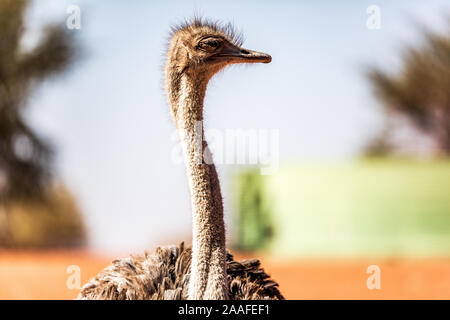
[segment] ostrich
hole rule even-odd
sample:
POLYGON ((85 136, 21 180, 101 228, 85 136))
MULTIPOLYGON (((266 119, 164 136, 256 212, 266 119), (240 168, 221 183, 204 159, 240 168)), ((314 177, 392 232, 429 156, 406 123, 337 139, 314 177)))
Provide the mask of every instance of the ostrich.
POLYGON ((241 48, 241 39, 229 24, 227 26, 196 18, 172 29, 165 67, 165 83, 170 111, 181 140, 190 190, 193 221, 193 247, 185 247, 183 243, 178 246, 157 247, 155 253, 115 260, 82 288, 77 299, 150 299, 231 300, 284 299, 278 288, 278 284, 271 280, 261 267, 258 259, 234 261, 233 256, 225 249, 225 229, 223 215, 223 205, 218 176, 203 135, 203 103, 208 83, 212 76, 228 65, 239 63, 271 63, 271 55, 241 48))

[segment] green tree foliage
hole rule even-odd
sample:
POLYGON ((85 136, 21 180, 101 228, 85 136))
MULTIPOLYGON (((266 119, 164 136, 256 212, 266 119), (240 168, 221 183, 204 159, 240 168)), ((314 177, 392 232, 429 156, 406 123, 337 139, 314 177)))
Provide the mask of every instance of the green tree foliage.
POLYGON ((23 116, 23 112, 28 103, 28 99, 33 89, 44 79, 62 72, 73 62, 76 51, 73 37, 62 24, 47 26, 40 41, 33 49, 26 51, 21 47, 21 40, 24 33, 24 17, 29 4, 29 0, 0 0, 0 7, 0 200, 23 198, 29 199, 39 197, 49 182, 52 154, 49 144, 36 134, 26 123, 23 116))
MULTIPOLYGON (((410 124, 434 140, 442 153, 450 155, 450 32, 441 33, 424 30, 424 41, 420 46, 405 48, 402 57, 403 64, 401 70, 395 74, 390 74, 377 68, 370 68, 368 75, 369 79, 388 116, 401 116, 409 120, 410 124)), ((389 136, 385 132, 368 147, 378 153, 385 151, 388 145, 385 139, 389 136)), ((450 18, 447 29, 450 31, 450 18)))
POLYGON ((269 197, 265 192, 264 177, 261 176, 258 170, 255 170, 241 173, 237 178, 236 183, 236 188, 238 197, 237 210, 235 218, 236 220, 237 232, 235 232, 234 247, 240 250, 247 251, 252 251, 262 249, 266 249, 273 236, 274 230, 270 201, 269 197))

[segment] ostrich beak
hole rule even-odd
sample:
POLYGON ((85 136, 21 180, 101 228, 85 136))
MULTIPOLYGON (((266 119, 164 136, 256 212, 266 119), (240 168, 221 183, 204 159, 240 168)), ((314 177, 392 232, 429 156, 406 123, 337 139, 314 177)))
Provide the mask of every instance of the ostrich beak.
POLYGON ((224 59, 227 63, 231 64, 236 63, 269 63, 272 61, 272 57, 268 54, 247 49, 241 48, 236 46, 228 45, 223 48, 222 50, 216 57, 220 59, 224 59))
POLYGON ((236 56, 237 58, 242 60, 242 62, 256 63, 260 62, 261 63, 269 63, 272 61, 272 57, 268 54, 260 52, 250 50, 241 48, 238 54, 236 56))

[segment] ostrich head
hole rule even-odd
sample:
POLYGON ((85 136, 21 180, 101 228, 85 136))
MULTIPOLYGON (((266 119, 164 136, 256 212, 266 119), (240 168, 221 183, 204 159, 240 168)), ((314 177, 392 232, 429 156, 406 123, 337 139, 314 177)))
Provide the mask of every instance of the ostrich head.
MULTIPOLYGON (((242 38, 234 29, 230 24, 226 25, 212 22, 200 18, 196 18, 179 26, 173 27, 168 49, 165 69, 166 81, 166 85, 169 101, 172 106, 178 104, 182 87, 186 85, 194 87, 198 91, 199 96, 203 96, 208 82, 212 76, 228 65, 240 63, 270 63, 272 59, 270 55, 252 50, 242 48, 242 38), (181 80, 184 76, 187 84, 182 85, 181 80)), ((176 117, 176 110, 172 110, 173 115, 176 117)))
POLYGON ((168 64, 175 65, 179 72, 195 73, 199 76, 204 76, 207 80, 225 66, 230 64, 241 63, 256 63, 258 62, 267 63, 271 62, 271 56, 267 54, 246 49, 241 47, 242 43, 241 36, 236 33, 231 25, 222 26, 222 25, 197 18, 180 26, 173 28, 172 35, 170 42, 168 56, 168 64))

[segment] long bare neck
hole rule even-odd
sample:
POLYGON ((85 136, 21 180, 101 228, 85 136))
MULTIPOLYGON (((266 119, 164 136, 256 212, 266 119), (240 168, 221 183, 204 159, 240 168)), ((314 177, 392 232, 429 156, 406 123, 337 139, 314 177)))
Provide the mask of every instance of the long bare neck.
POLYGON ((174 118, 180 137, 183 149, 190 189, 193 220, 193 240, 191 270, 191 275, 188 293, 188 298, 197 300, 204 299, 212 299, 217 300, 228 299, 228 287, 226 273, 226 263, 225 230, 223 214, 223 205, 218 176, 207 147, 207 143, 204 141, 203 124, 203 102, 206 90, 207 81, 198 81, 186 75, 173 82, 169 82, 169 98, 174 118))

